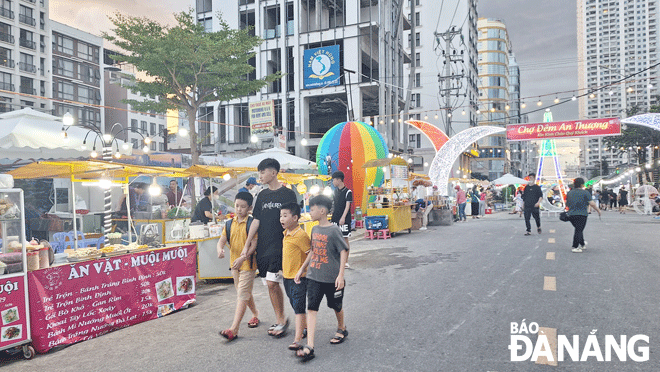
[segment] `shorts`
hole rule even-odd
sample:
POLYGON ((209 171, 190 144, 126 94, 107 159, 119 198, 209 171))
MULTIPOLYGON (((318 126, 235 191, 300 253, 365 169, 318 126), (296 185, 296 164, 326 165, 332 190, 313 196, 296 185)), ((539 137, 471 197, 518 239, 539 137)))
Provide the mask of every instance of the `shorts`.
POLYGON ((237 292, 237 296, 238 300, 243 301, 249 301, 252 296, 252 293, 255 276, 255 270, 235 270, 233 269, 231 270, 234 281, 235 287, 237 292))
POLYGON ((339 313, 342 309, 344 292, 344 288, 336 292, 335 283, 330 283, 318 282, 308 278, 307 283, 308 310, 314 311, 318 311, 324 295, 327 299, 327 306, 339 313))
POLYGON ((344 238, 348 238, 352 236, 351 231, 351 220, 347 220, 349 221, 345 221, 346 223, 342 225, 340 225, 336 222, 333 222, 333 224, 338 225, 340 229, 344 238))
POLYGON ((288 279, 284 278, 284 288, 295 314, 306 314, 306 305, 307 283, 307 278, 303 277, 302 276, 300 284, 295 283, 294 279, 288 279))
POLYGON ((257 267, 259 272, 259 276, 263 278, 267 278, 267 273, 271 273, 276 274, 282 270, 282 258, 281 254, 278 256, 274 255, 261 257, 257 257, 257 267))

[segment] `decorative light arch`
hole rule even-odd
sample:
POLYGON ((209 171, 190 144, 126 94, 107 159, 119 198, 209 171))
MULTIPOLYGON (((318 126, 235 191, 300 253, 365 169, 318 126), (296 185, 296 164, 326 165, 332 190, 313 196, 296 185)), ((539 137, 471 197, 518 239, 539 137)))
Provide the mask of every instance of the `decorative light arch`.
POLYGON ((436 152, 446 143, 449 141, 449 137, 440 129, 432 124, 424 121, 418 120, 406 120, 405 123, 414 127, 421 131, 433 144, 436 152))
POLYGON ((484 137, 498 133, 505 132, 506 128, 487 126, 470 127, 452 137, 437 151, 429 170, 429 176, 438 189, 441 195, 448 196, 448 186, 451 170, 453 165, 460 155, 464 151, 473 143, 484 137))
POLYGON ((656 113, 649 113, 637 115, 627 118, 621 120, 621 123, 624 124, 638 125, 648 127, 660 131, 660 114, 656 113))

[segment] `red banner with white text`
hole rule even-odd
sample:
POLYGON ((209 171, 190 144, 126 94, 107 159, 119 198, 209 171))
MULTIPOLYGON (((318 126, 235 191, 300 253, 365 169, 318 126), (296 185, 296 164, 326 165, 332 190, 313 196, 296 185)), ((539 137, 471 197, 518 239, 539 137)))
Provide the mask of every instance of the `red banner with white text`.
POLYGON ((576 137, 595 136, 612 136, 621 134, 621 127, 619 118, 605 118, 603 119, 591 119, 570 121, 527 124, 511 124, 506 126, 507 141, 513 141, 538 140, 576 137))
POLYGON ((58 345, 66 345, 97 337, 108 332, 160 317, 187 306, 195 300, 196 245, 182 246, 135 253, 33 271, 28 273, 32 338, 36 351, 42 353, 58 345))
POLYGON ((0 349, 4 349, 16 345, 25 343, 29 335, 27 324, 28 314, 27 315, 26 296, 24 275, 15 275, 11 276, 6 276, 0 280, 0 313, 2 320, 0 331, 0 349))

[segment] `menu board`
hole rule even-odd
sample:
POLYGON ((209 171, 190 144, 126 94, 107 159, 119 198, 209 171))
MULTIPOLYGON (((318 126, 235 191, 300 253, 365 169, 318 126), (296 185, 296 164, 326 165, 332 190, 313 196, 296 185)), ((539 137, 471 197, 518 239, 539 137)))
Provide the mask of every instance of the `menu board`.
POLYGON ((27 318, 28 319, 25 294, 25 278, 23 274, 17 276, 0 278, 0 316, 2 319, 0 330, 0 350, 10 346, 24 343, 28 338, 27 318))
POLYGON ((33 344, 37 352, 43 353, 56 346, 71 344, 96 337, 111 331, 163 316, 187 306, 195 301, 196 248, 195 244, 136 253, 28 272, 28 281, 30 288, 31 320, 33 344))
POLYGON ((391 175, 392 179, 407 179, 408 177, 408 166, 391 165, 391 175))

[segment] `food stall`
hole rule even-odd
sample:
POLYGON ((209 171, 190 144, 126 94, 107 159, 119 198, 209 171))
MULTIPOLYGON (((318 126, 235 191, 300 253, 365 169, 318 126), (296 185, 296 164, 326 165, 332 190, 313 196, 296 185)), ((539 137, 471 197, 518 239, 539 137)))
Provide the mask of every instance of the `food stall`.
POLYGON ((1 189, 0 194, 0 227, 2 235, 0 241, 1 250, 0 255, 0 316, 2 320, 0 331, 0 350, 17 351, 22 350, 25 359, 31 359, 35 354, 34 348, 29 345, 32 341, 27 278, 28 253, 31 261, 38 260, 39 250, 27 251, 25 237, 23 191, 19 189, 1 189))
POLYGON ((406 161, 398 156, 393 158, 375 159, 366 162, 362 168, 382 167, 384 171, 384 182, 382 186, 378 187, 371 186, 367 187, 367 201, 366 216, 370 217, 379 216, 386 216, 388 223, 388 228, 391 234, 395 234, 407 229, 410 234, 412 226, 412 219, 411 208, 415 206, 411 201, 408 165, 406 161))

